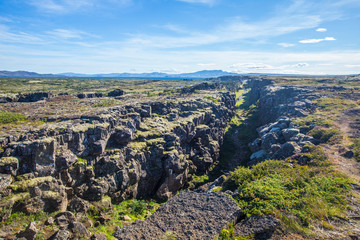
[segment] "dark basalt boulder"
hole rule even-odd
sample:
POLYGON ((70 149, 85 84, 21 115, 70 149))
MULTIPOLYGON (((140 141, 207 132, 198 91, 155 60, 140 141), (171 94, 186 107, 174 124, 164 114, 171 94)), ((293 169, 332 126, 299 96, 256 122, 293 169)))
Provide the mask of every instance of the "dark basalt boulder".
POLYGON ((4 157, 0 159, 0 173, 5 174, 11 174, 11 175, 16 177, 19 166, 19 161, 17 158, 13 157, 4 157))
POLYGON ((36 93, 20 94, 19 97, 18 102, 35 102, 53 97, 53 94, 48 92, 34 92, 36 93))
POLYGON ((7 174, 0 174, 0 191, 1 193, 5 193, 4 192, 9 185, 11 184, 12 180, 11 175, 7 174))
POLYGON ((60 230, 53 234, 48 240, 66 240, 71 239, 71 233, 67 230, 61 230, 60 228, 60 230))
POLYGON ((60 229, 67 229, 71 223, 75 222, 76 221, 76 217, 75 216, 72 212, 66 211, 65 212, 61 212, 56 215, 55 217, 55 221, 57 225, 58 225, 60 229))
POLYGON ((299 129, 294 128, 294 123, 287 117, 280 117, 277 121, 265 125, 258 128, 257 131, 260 137, 248 144, 249 148, 253 153, 250 157, 250 162, 247 164, 250 166, 258 163, 267 159, 285 159, 289 157, 304 151, 307 145, 313 145, 319 143, 311 136, 301 133, 299 129))
POLYGON ((222 194, 214 193, 201 193, 188 191, 184 191, 170 199, 168 202, 163 205, 153 214, 144 221, 137 220, 131 225, 119 229, 114 233, 114 237, 118 239, 160 239, 166 237, 166 233, 170 234, 178 239, 213 239, 220 232, 222 227, 226 227, 231 222, 236 223, 241 215, 241 211, 235 201, 229 197, 222 194))
POLYGON ((35 222, 31 222, 24 231, 19 232, 16 237, 19 239, 21 238, 25 238, 27 240, 33 240, 35 239, 38 232, 38 231, 35 225, 35 222))
POLYGON ((60 151, 58 151, 58 155, 57 153, 55 163, 56 171, 59 172, 60 172, 67 169, 77 161, 78 161, 78 159, 76 155, 69 150, 68 149, 64 149, 60 151))
POLYGON ((115 97, 124 95, 125 92, 123 90, 119 89, 116 89, 112 91, 107 94, 108 97, 115 97))
POLYGON ((77 212, 86 213, 88 210, 90 206, 90 204, 82 199, 77 197, 76 197, 72 199, 68 205, 68 210, 73 212, 77 212))
POLYGON ((272 216, 270 215, 264 215, 262 216, 252 216, 241 221, 237 224, 236 224, 234 228, 235 228, 236 235, 241 236, 248 236, 252 235, 257 239, 269 239, 272 235, 276 228, 280 226, 280 221, 272 216))
MULTIPOLYGON (((67 195, 64 187, 61 182, 52 177, 48 176, 49 177, 42 177, 25 180, 11 184, 11 188, 13 189, 13 193, 9 199, 5 199, 0 203, 1 207, 8 209, 10 213, 14 210, 15 211, 21 211, 29 214, 43 212, 43 211, 47 212, 64 211, 67 206, 67 195)), ((3 217, 4 218, 8 217, 5 214, 3 217)))

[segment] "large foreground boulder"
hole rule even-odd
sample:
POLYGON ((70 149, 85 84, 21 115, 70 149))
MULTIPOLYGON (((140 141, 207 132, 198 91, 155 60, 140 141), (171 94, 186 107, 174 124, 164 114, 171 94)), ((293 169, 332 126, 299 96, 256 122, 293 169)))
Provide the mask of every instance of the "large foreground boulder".
POLYGON ((226 227, 229 223, 237 221, 241 214, 241 210, 233 199, 225 195, 216 193, 201 193, 188 191, 184 191, 172 198, 158 209, 154 214, 144 221, 136 221, 131 225, 118 229, 113 235, 118 239, 160 239, 168 235, 174 236, 177 239, 213 239, 220 232, 222 227, 226 227))

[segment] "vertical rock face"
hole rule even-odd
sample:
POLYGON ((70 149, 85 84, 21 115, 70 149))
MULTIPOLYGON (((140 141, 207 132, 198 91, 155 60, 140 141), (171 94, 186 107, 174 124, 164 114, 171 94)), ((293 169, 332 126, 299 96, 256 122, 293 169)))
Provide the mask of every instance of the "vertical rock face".
POLYGON ((205 173, 219 156, 219 148, 222 143, 225 127, 233 115, 235 103, 235 97, 228 93, 212 93, 215 98, 180 98, 175 100, 168 100, 107 108, 98 115, 82 116, 77 119, 64 121, 43 129, 39 132, 30 132, 26 135, 2 141, 4 150, 0 164, 0 173, 16 175, 33 174, 37 177, 52 176, 61 180, 62 184, 72 189, 72 193, 81 198, 92 201, 100 200, 105 194, 110 196, 114 201, 121 201, 128 198, 139 197, 155 196, 161 199, 168 199, 188 182, 193 173, 205 173))
POLYGON ((284 159, 297 153, 301 152, 305 145, 310 145, 318 143, 313 137, 300 133, 300 130, 295 128, 289 117, 301 117, 306 116, 311 112, 315 110, 315 105, 311 100, 318 98, 313 93, 315 89, 308 87, 280 86, 273 85, 271 81, 261 80, 251 80, 248 85, 252 88, 250 95, 254 102, 258 101, 259 120, 263 125, 257 129, 259 136, 255 141, 249 143, 249 148, 253 153, 250 157, 249 165, 255 164, 266 159, 284 159))
POLYGON ((314 110, 315 106, 311 100, 317 98, 318 96, 313 95, 314 89, 306 87, 280 86, 276 86, 270 85, 262 88, 258 101, 259 101, 258 105, 260 114, 260 121, 264 124, 276 121, 276 119, 282 116, 301 117, 309 115, 310 112, 314 110))

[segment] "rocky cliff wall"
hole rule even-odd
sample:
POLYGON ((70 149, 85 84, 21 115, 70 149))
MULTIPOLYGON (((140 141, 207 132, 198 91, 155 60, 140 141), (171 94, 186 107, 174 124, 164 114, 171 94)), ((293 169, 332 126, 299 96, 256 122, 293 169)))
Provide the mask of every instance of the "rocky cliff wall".
POLYGON ((262 126, 257 129, 259 136, 255 141, 249 143, 249 148, 253 153, 250 157, 249 165, 253 165, 266 159, 283 159, 308 150, 307 146, 320 143, 316 139, 301 132, 296 127, 292 120, 294 118, 307 116, 316 109, 316 105, 311 101, 321 96, 313 94, 316 89, 312 87, 308 87, 284 86, 276 85, 271 81, 265 79, 260 81, 254 80, 250 81, 248 85, 251 87, 250 98, 253 102, 257 102, 258 106, 259 120, 262 126))
MULTIPOLYGON (((219 152, 223 139, 225 129, 234 112, 235 97, 228 93, 216 93, 212 99, 200 97, 177 98, 168 100, 113 107, 103 110, 98 115, 82 116, 77 119, 48 124, 42 131, 29 132, 20 136, 13 136, 1 139, 0 144, 4 150, 0 160, 0 173, 4 174, 4 185, 2 189, 9 189, 2 194, 8 198, 33 196, 26 201, 22 201, 22 208, 37 206, 48 211, 65 210, 67 204, 75 197, 91 201, 98 201, 108 194, 116 203, 129 198, 156 197, 164 200, 169 198, 186 184, 194 173, 205 173, 219 156, 219 152), (9 175, 23 180, 14 182, 10 185, 11 181, 5 181, 9 175)), ((10 210, 1 212, 8 216, 16 201, 0 203, 0 208, 10 210)))
POLYGON ((248 86, 251 90, 249 94, 249 100, 251 104, 258 102, 258 108, 261 124, 267 124, 276 121, 280 117, 301 117, 306 116, 316 108, 312 101, 321 96, 314 94, 316 90, 315 88, 306 86, 302 87, 293 86, 275 85, 273 81, 266 79, 262 79, 258 80, 257 79, 249 81, 248 86))

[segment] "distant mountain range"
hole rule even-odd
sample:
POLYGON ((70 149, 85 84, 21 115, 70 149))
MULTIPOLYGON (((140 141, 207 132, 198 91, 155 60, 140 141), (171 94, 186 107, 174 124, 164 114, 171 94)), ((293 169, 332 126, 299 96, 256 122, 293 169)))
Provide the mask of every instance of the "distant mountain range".
POLYGON ((194 79, 201 78, 211 78, 229 75, 237 75, 239 74, 224 71, 220 70, 204 70, 196 72, 190 73, 170 74, 158 72, 146 73, 121 73, 99 74, 85 74, 71 73, 49 74, 41 74, 33 72, 21 71, 17 71, 13 72, 9 71, 0 71, 0 77, 12 77, 41 78, 59 78, 63 77, 96 78, 196 78, 194 79))
POLYGON ((39 74, 35 72, 21 71, 0 71, 0 77, 16 77, 33 78, 37 78, 35 77, 44 78, 51 78, 60 77, 64 77, 64 76, 52 74, 39 74))
POLYGON ((40 74, 35 72, 21 71, 0 71, 0 77, 12 77, 35 78, 151 78, 174 79, 196 79, 215 78, 225 76, 242 76, 246 75, 259 76, 325 76, 330 77, 341 76, 345 75, 317 75, 295 74, 284 74, 262 73, 251 73, 241 74, 219 70, 203 70, 199 71, 190 73, 170 74, 160 72, 144 73, 120 73, 98 74, 83 74, 75 73, 67 72, 69 73, 51 74, 40 74))
POLYGON ((88 74, 66 73, 62 73, 59 75, 63 75, 69 77, 96 77, 117 78, 206 78, 223 76, 228 75, 238 75, 235 73, 227 72, 220 70, 204 70, 202 71, 195 72, 191 73, 171 74, 169 74, 160 72, 144 73, 121 73, 99 74, 88 74))

